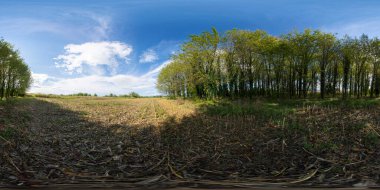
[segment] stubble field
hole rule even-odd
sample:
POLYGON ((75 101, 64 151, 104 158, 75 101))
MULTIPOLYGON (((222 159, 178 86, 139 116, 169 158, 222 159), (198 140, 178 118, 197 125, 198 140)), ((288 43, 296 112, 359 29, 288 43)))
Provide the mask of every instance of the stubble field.
POLYGON ((25 98, 0 103, 0 147, 2 152, 0 162, 0 184, 27 185, 36 186, 50 184, 123 184, 123 186, 144 186, 158 184, 190 186, 199 186, 248 187, 272 184, 281 185, 307 185, 322 186, 327 184, 340 186, 367 183, 374 185, 378 183, 380 167, 378 159, 380 155, 379 137, 380 107, 377 99, 346 101, 335 100, 317 101, 274 101, 261 99, 236 101, 205 101, 173 100, 158 98, 63 97, 25 98))

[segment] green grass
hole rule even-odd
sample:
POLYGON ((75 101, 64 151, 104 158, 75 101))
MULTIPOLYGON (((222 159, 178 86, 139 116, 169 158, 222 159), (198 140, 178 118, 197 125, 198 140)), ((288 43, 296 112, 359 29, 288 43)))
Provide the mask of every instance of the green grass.
POLYGON ((295 106, 291 106, 282 104, 278 102, 266 101, 256 101, 245 100, 243 101, 205 101, 201 103, 198 103, 200 108, 201 112, 209 115, 228 116, 245 116, 254 115, 254 116, 262 119, 267 118, 274 120, 282 120, 284 116, 285 116, 294 112, 295 106))
POLYGON ((257 114, 261 115, 265 117, 276 117, 285 115, 293 112, 297 108, 301 108, 309 106, 327 107, 354 108, 368 108, 375 107, 380 105, 380 98, 372 99, 368 98, 358 99, 351 99, 345 100, 334 98, 330 98, 328 99, 307 99, 293 100, 289 99, 285 100, 275 100, 271 99, 255 100, 250 100, 250 99, 230 101, 231 100, 198 100, 194 102, 206 113, 213 115, 220 115, 224 116, 237 115, 248 115, 257 114))
POLYGON ((1 131, 0 132, 0 136, 7 140, 9 140, 13 138, 13 137, 16 133, 17 131, 13 128, 7 127, 1 131))
POLYGON ((375 107, 380 105, 380 99, 378 98, 367 98, 355 99, 353 98, 345 100, 338 98, 327 98, 325 99, 309 99, 289 100, 282 100, 278 101, 278 103, 285 106, 294 107, 311 106, 332 107, 353 108, 368 108, 375 107))
POLYGON ((372 132, 367 133, 364 139, 365 144, 372 147, 372 146, 376 146, 377 145, 380 143, 380 137, 375 132, 371 131, 372 132))

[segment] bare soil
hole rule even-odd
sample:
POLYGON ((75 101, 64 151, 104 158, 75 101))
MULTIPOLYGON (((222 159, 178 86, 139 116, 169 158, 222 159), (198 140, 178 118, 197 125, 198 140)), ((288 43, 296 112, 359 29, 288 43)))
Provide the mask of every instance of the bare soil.
MULTIPOLYGON (((126 187, 154 187, 158 188, 175 187, 219 188, 256 187, 350 187, 378 187, 380 171, 380 147, 377 141, 380 130, 380 107, 350 109, 338 107, 308 106, 295 107, 294 111, 278 119, 266 115, 262 116, 254 113, 222 116, 208 113, 209 107, 203 107, 190 101, 155 98, 144 98, 134 99, 120 98, 58 97, 56 98, 28 98, 8 104, 0 105, 0 186, 39 186, 52 185, 64 187, 70 184, 75 185, 126 187)), ((255 102, 254 106, 259 107, 263 102, 255 102)))

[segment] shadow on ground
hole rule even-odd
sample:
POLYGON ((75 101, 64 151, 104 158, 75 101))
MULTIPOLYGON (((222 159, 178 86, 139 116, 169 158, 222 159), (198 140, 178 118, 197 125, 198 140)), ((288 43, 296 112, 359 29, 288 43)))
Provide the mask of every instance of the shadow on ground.
POLYGON ((59 105, 38 99, 28 99, 0 106, 1 144, 0 177, 2 185, 29 185, 36 186, 48 184, 122 184, 127 187, 145 186, 164 187, 180 186, 193 187, 247 187, 268 185, 274 182, 278 185, 348 185, 359 184, 365 180, 374 185, 379 182, 380 166, 378 159, 380 155, 380 147, 375 132, 379 130, 379 108, 343 109, 339 107, 307 106, 302 108, 296 107, 290 108, 271 103, 256 102, 246 105, 219 103, 200 106, 196 112, 179 120, 169 116, 160 126, 131 127, 124 125, 114 125, 90 121, 80 112, 76 112, 63 108, 59 105), (227 114, 214 114, 219 112, 227 114))

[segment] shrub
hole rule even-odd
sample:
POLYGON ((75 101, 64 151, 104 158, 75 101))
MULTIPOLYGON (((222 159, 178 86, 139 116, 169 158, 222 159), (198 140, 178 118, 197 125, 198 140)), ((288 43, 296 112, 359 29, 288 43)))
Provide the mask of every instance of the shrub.
POLYGON ((129 96, 133 98, 140 98, 141 97, 138 93, 134 92, 130 92, 132 93, 129 93, 129 96))

